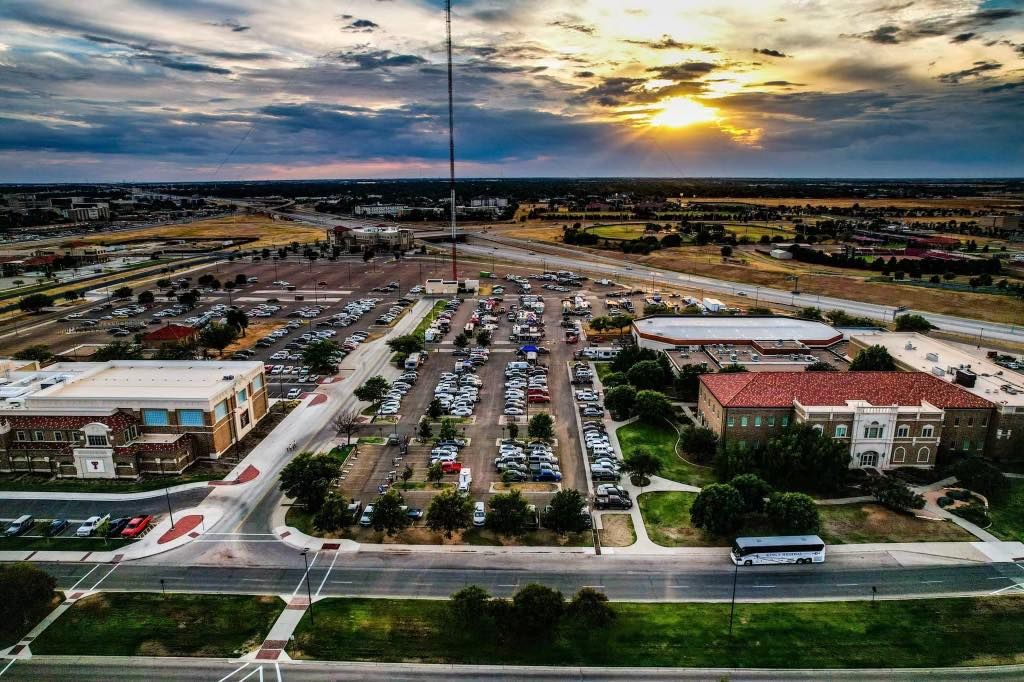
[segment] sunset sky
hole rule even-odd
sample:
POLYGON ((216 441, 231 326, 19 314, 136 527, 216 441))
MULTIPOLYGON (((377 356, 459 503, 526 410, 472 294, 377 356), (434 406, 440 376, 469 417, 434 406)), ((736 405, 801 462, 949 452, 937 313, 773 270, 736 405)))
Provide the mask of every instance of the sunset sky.
MULTIPOLYGON (((489 1, 457 0, 453 7, 458 172, 462 176, 711 176, 948 177, 1024 175, 1024 2, 952 0, 558 0, 489 1)), ((423 0, 3 0, 0 4, 0 181, 133 181, 438 176, 446 174, 447 144, 443 2, 423 0)))

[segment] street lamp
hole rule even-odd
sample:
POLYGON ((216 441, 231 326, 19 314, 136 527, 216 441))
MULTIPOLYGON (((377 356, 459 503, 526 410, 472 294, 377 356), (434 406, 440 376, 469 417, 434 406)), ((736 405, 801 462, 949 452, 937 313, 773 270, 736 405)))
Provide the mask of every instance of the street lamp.
POLYGON ((171 501, 169 495, 169 488, 165 486, 165 497, 167 505, 169 515, 171 523, 171 527, 172 531, 175 527, 175 524, 171 505, 171 501))
POLYGON ((315 620, 309 576, 309 571, 308 556, 309 548, 307 547, 300 552, 304 560, 305 570, 305 579, 307 590, 307 594, 309 602, 309 608, 311 625, 315 625, 315 620))

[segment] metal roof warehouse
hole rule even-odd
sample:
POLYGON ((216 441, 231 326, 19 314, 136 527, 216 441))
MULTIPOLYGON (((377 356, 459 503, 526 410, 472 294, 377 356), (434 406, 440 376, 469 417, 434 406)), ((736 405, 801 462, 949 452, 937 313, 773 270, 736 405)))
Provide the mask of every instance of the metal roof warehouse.
POLYGON ((825 348, 842 340, 843 336, 839 331, 822 322, 774 316, 658 316, 642 318, 634 321, 632 327, 633 333, 639 345, 661 349, 681 346, 729 344, 753 346, 765 354, 792 352, 796 344, 810 348, 825 348))

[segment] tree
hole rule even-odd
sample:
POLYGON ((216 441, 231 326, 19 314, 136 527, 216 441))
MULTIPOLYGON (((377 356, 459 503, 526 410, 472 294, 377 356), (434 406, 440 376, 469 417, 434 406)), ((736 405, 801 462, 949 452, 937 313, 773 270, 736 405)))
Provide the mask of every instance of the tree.
POLYGON ((871 488, 872 495, 883 505, 897 512, 905 512, 911 509, 922 509, 925 505, 925 501, 922 495, 914 493, 907 484, 897 479, 885 477, 875 481, 871 488))
POLYGON ((240 309, 234 308, 228 310, 225 316, 225 323, 234 327, 244 336, 249 322, 248 315, 240 309))
POLYGON ((302 352, 303 363, 314 373, 319 374, 334 375, 337 370, 337 363, 336 358, 340 348, 334 341, 327 339, 322 339, 309 344, 302 352))
POLYGON ((444 475, 443 467, 440 462, 436 462, 428 467, 427 480, 435 485, 443 481, 444 475))
POLYGON ((27 360, 36 361, 41 363, 49 361, 55 357, 53 353, 46 345, 39 344, 26 347, 14 354, 14 358, 20 360, 27 360))
POLYGON ((325 500, 332 480, 340 476, 342 465, 336 458, 310 452, 304 452, 299 454, 281 470, 279 487, 284 493, 313 513, 318 512, 325 500))
POLYGON ((490 331, 486 329, 482 329, 477 332, 475 339, 478 345, 485 348, 491 344, 492 339, 492 335, 490 331))
POLYGON ((123 286, 115 289, 112 293, 113 297, 119 299, 126 299, 131 297, 132 293, 132 288, 127 286, 123 286))
POLYGON ((788 492, 786 493, 775 493, 770 499, 766 508, 767 514, 771 517, 773 524, 780 533, 789 534, 795 534, 816 533, 820 527, 820 519, 818 507, 810 496, 800 492, 788 492))
POLYGON ((524 534, 529 517, 527 501, 518 489, 506 493, 499 493, 492 496, 489 500, 485 523, 487 527, 502 535, 511 536, 518 536, 524 534))
POLYGON ((30 314, 39 312, 42 309, 54 305, 54 297, 41 293, 36 293, 23 297, 19 302, 19 309, 30 314))
POLYGON ((924 317, 917 314, 905 314, 895 318, 896 325, 895 326, 896 331, 903 332, 916 332, 925 333, 932 330, 935 327, 924 317))
POLYGON ((610 607, 608 597, 603 593, 593 588, 585 587, 577 592, 569 603, 567 611, 569 615, 581 625, 588 628, 601 628, 610 625, 616 616, 615 611, 610 607))
POLYGON ((379 404, 390 389, 390 383, 383 376, 375 375, 353 391, 353 395, 359 400, 370 403, 375 410, 379 404))
POLYGON ((633 386, 629 385, 619 385, 611 388, 606 391, 604 397, 604 405, 612 415, 615 420, 622 421, 628 418, 632 413, 635 405, 637 392, 633 386))
POLYGON ((78 292, 73 290, 69 290, 61 294, 65 301, 72 302, 78 300, 82 295, 78 292))
POLYGON ((673 408, 667 397, 661 392, 650 390, 642 390, 637 393, 636 401, 635 414, 643 421, 650 423, 657 423, 673 413, 673 408))
POLYGON ((664 387, 666 382, 666 378, 662 367, 658 361, 650 360, 639 362, 629 369, 626 373, 629 383, 633 385, 638 390, 651 390, 664 387))
POLYGON ((228 324, 210 323, 201 331, 199 338, 199 344, 208 349, 217 349, 219 357, 223 355, 223 350, 233 343, 237 340, 239 333, 237 328, 228 324))
POLYGON ((347 438, 346 445, 350 445, 352 436, 360 428, 360 416, 357 410, 349 409, 336 414, 332 421, 335 430, 338 435, 344 434, 347 438))
POLYGON ((804 307, 799 312, 797 316, 801 319, 819 321, 823 320, 823 315, 821 309, 814 307, 804 307))
POLYGON ((543 525, 559 534, 564 534, 572 532, 581 532, 588 527, 588 518, 582 511, 585 506, 585 500, 581 493, 577 490, 569 488, 558 491, 552 498, 544 513, 543 525))
POLYGON ((427 415, 430 420, 435 421, 439 420, 444 415, 444 407, 440 400, 436 397, 429 402, 427 410, 427 415))
POLYGON ((692 504, 690 511, 691 522, 694 527, 699 528, 714 536, 726 536, 736 531, 743 522, 743 499, 739 492, 732 486, 728 484, 715 483, 704 487, 692 504))
POLYGON ((643 311, 644 316, 668 315, 672 312, 671 308, 665 303, 656 303, 652 304, 645 304, 643 311))
POLYGON ((388 347, 394 352, 407 355, 424 350, 425 344, 422 336, 414 334, 410 334, 397 337, 386 342, 388 347))
POLYGON ((433 497, 427 512, 426 524, 429 529, 435 532, 442 532, 447 539, 451 539, 456 531, 469 527, 472 521, 473 505, 471 498, 458 492, 453 488, 447 488, 433 497))
POLYGON ((810 372, 833 372, 838 371, 836 367, 826 361, 817 361, 805 367, 805 371, 810 372))
POLYGON ((520 589, 512 598, 512 609, 514 616, 513 624, 519 634, 533 638, 550 635, 557 627, 565 609, 565 604, 563 596, 560 591, 541 585, 531 583, 520 589))
POLYGON ((141 292, 137 296, 137 302, 141 305, 149 305, 155 302, 155 296, 152 291, 146 290, 141 292))
POLYGON ((849 367, 849 371, 893 371, 897 370, 895 361, 889 353, 885 346, 879 345, 873 345, 861 350, 853 360, 849 367))
POLYGON ((532 438, 549 441, 554 437, 554 433, 553 426, 554 422, 552 417, 545 413, 541 413, 532 417, 529 422, 527 431, 528 435, 532 438))
POLYGON ((729 484, 739 492, 743 502, 744 512, 749 513, 759 513, 763 511, 766 504, 766 500, 773 492, 772 486, 755 474, 742 474, 733 478, 729 484))
POLYGON ((486 623, 489 615, 488 607, 491 597, 487 591, 476 585, 469 585, 452 594, 448 603, 449 614, 456 625, 465 628, 477 629, 486 623))
POLYGON ((673 376, 673 383, 676 393, 681 400, 688 402, 696 402, 698 399, 700 380, 700 376, 708 372, 702 365, 685 365, 673 376))
POLYGON ((723 245, 720 250, 720 253, 723 258, 727 258, 732 256, 733 251, 732 247, 728 245, 723 245))
POLYGON ((431 424, 428 420, 424 419, 419 424, 417 435, 421 442, 427 442, 433 435, 433 430, 431 424))
POLYGON ((626 374, 622 372, 612 372, 606 375, 605 375, 601 382, 606 391, 612 388, 623 385, 627 385, 629 382, 626 374))
POLYGON ((514 422, 511 422, 507 425, 509 438, 516 440, 519 434, 519 428, 518 424, 514 422))
POLYGON ((400 477, 403 483, 403 489, 407 489, 409 480, 413 477, 414 473, 413 467, 406 463, 401 473, 400 477))
POLYGON ((608 319, 608 329, 618 329, 620 338, 622 335, 622 330, 630 326, 634 319, 631 315, 621 314, 610 315, 608 319))
POLYGON ((195 289, 178 295, 177 298, 178 303, 179 303, 190 308, 195 307, 198 303, 200 299, 200 295, 195 289))
POLYGON ((639 447, 626 455, 622 469, 631 475, 631 481, 641 489, 650 483, 650 477, 659 473, 663 469, 662 461, 645 448, 639 447))
POLYGON ((347 499, 335 493, 329 493, 325 498, 319 510, 314 515, 312 521, 314 528, 321 532, 329 533, 351 524, 354 520, 349 512, 347 499))
POLYGON ((156 360, 190 360, 195 359, 195 349, 192 344, 178 343, 162 343, 153 357, 156 360))
POLYGON ((731 363, 720 368, 719 374, 739 373, 748 372, 749 370, 743 365, 736 363, 731 363))
POLYGON ((683 451, 701 463, 710 461, 713 457, 718 445, 718 435, 710 429, 703 427, 687 426, 682 429, 679 438, 679 444, 683 451))
POLYGON ((0 619, 0 630, 10 634, 11 643, 24 634, 47 614, 53 601, 57 580, 41 569, 30 563, 13 563, 0 565, 0 619))
POLYGON ((956 476, 960 484, 985 496, 992 503, 997 503, 1005 500, 1009 492, 1009 485, 1006 477, 998 468, 983 458, 976 456, 969 456, 952 467, 951 473, 956 476))
POLYGON ((105 362, 115 360, 137 360, 142 358, 142 353, 143 349, 140 345, 126 341, 114 341, 101 347, 94 352, 90 359, 97 362, 105 362))
POLYGON ((452 440, 459 436, 458 426, 455 420, 450 418, 446 418, 441 421, 438 438, 443 441, 452 440))
POLYGON ((371 524, 375 531, 384 531, 389 537, 396 535, 411 524, 411 520, 406 513, 404 497, 396 488, 391 488, 377 499, 374 506, 371 524))
POLYGON ((245 273, 237 273, 234 279, 234 283, 239 286, 247 284, 248 278, 245 273))
POLYGON ((469 344, 469 340, 467 336, 464 332, 460 332, 453 340, 453 344, 459 349, 465 349, 469 344))

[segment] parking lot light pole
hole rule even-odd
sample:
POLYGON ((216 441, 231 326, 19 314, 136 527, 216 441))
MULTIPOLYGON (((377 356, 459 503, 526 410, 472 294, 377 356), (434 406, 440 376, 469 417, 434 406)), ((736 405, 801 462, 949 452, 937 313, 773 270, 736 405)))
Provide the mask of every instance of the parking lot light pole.
POLYGON ((175 527, 175 524, 173 514, 170 497, 169 496, 169 488, 165 486, 165 497, 167 505, 169 515, 171 523, 171 527, 172 531, 175 527))
POLYGON ((734 562, 734 576, 732 590, 731 604, 729 626, 729 637, 731 638, 733 634, 733 627, 735 608, 739 564, 734 562))
POLYGON ((309 602, 309 609, 311 625, 315 625, 315 621, 311 590, 309 578, 309 573, 308 554, 309 548, 307 547, 300 552, 304 560, 305 570, 305 579, 307 590, 307 594, 309 602))

